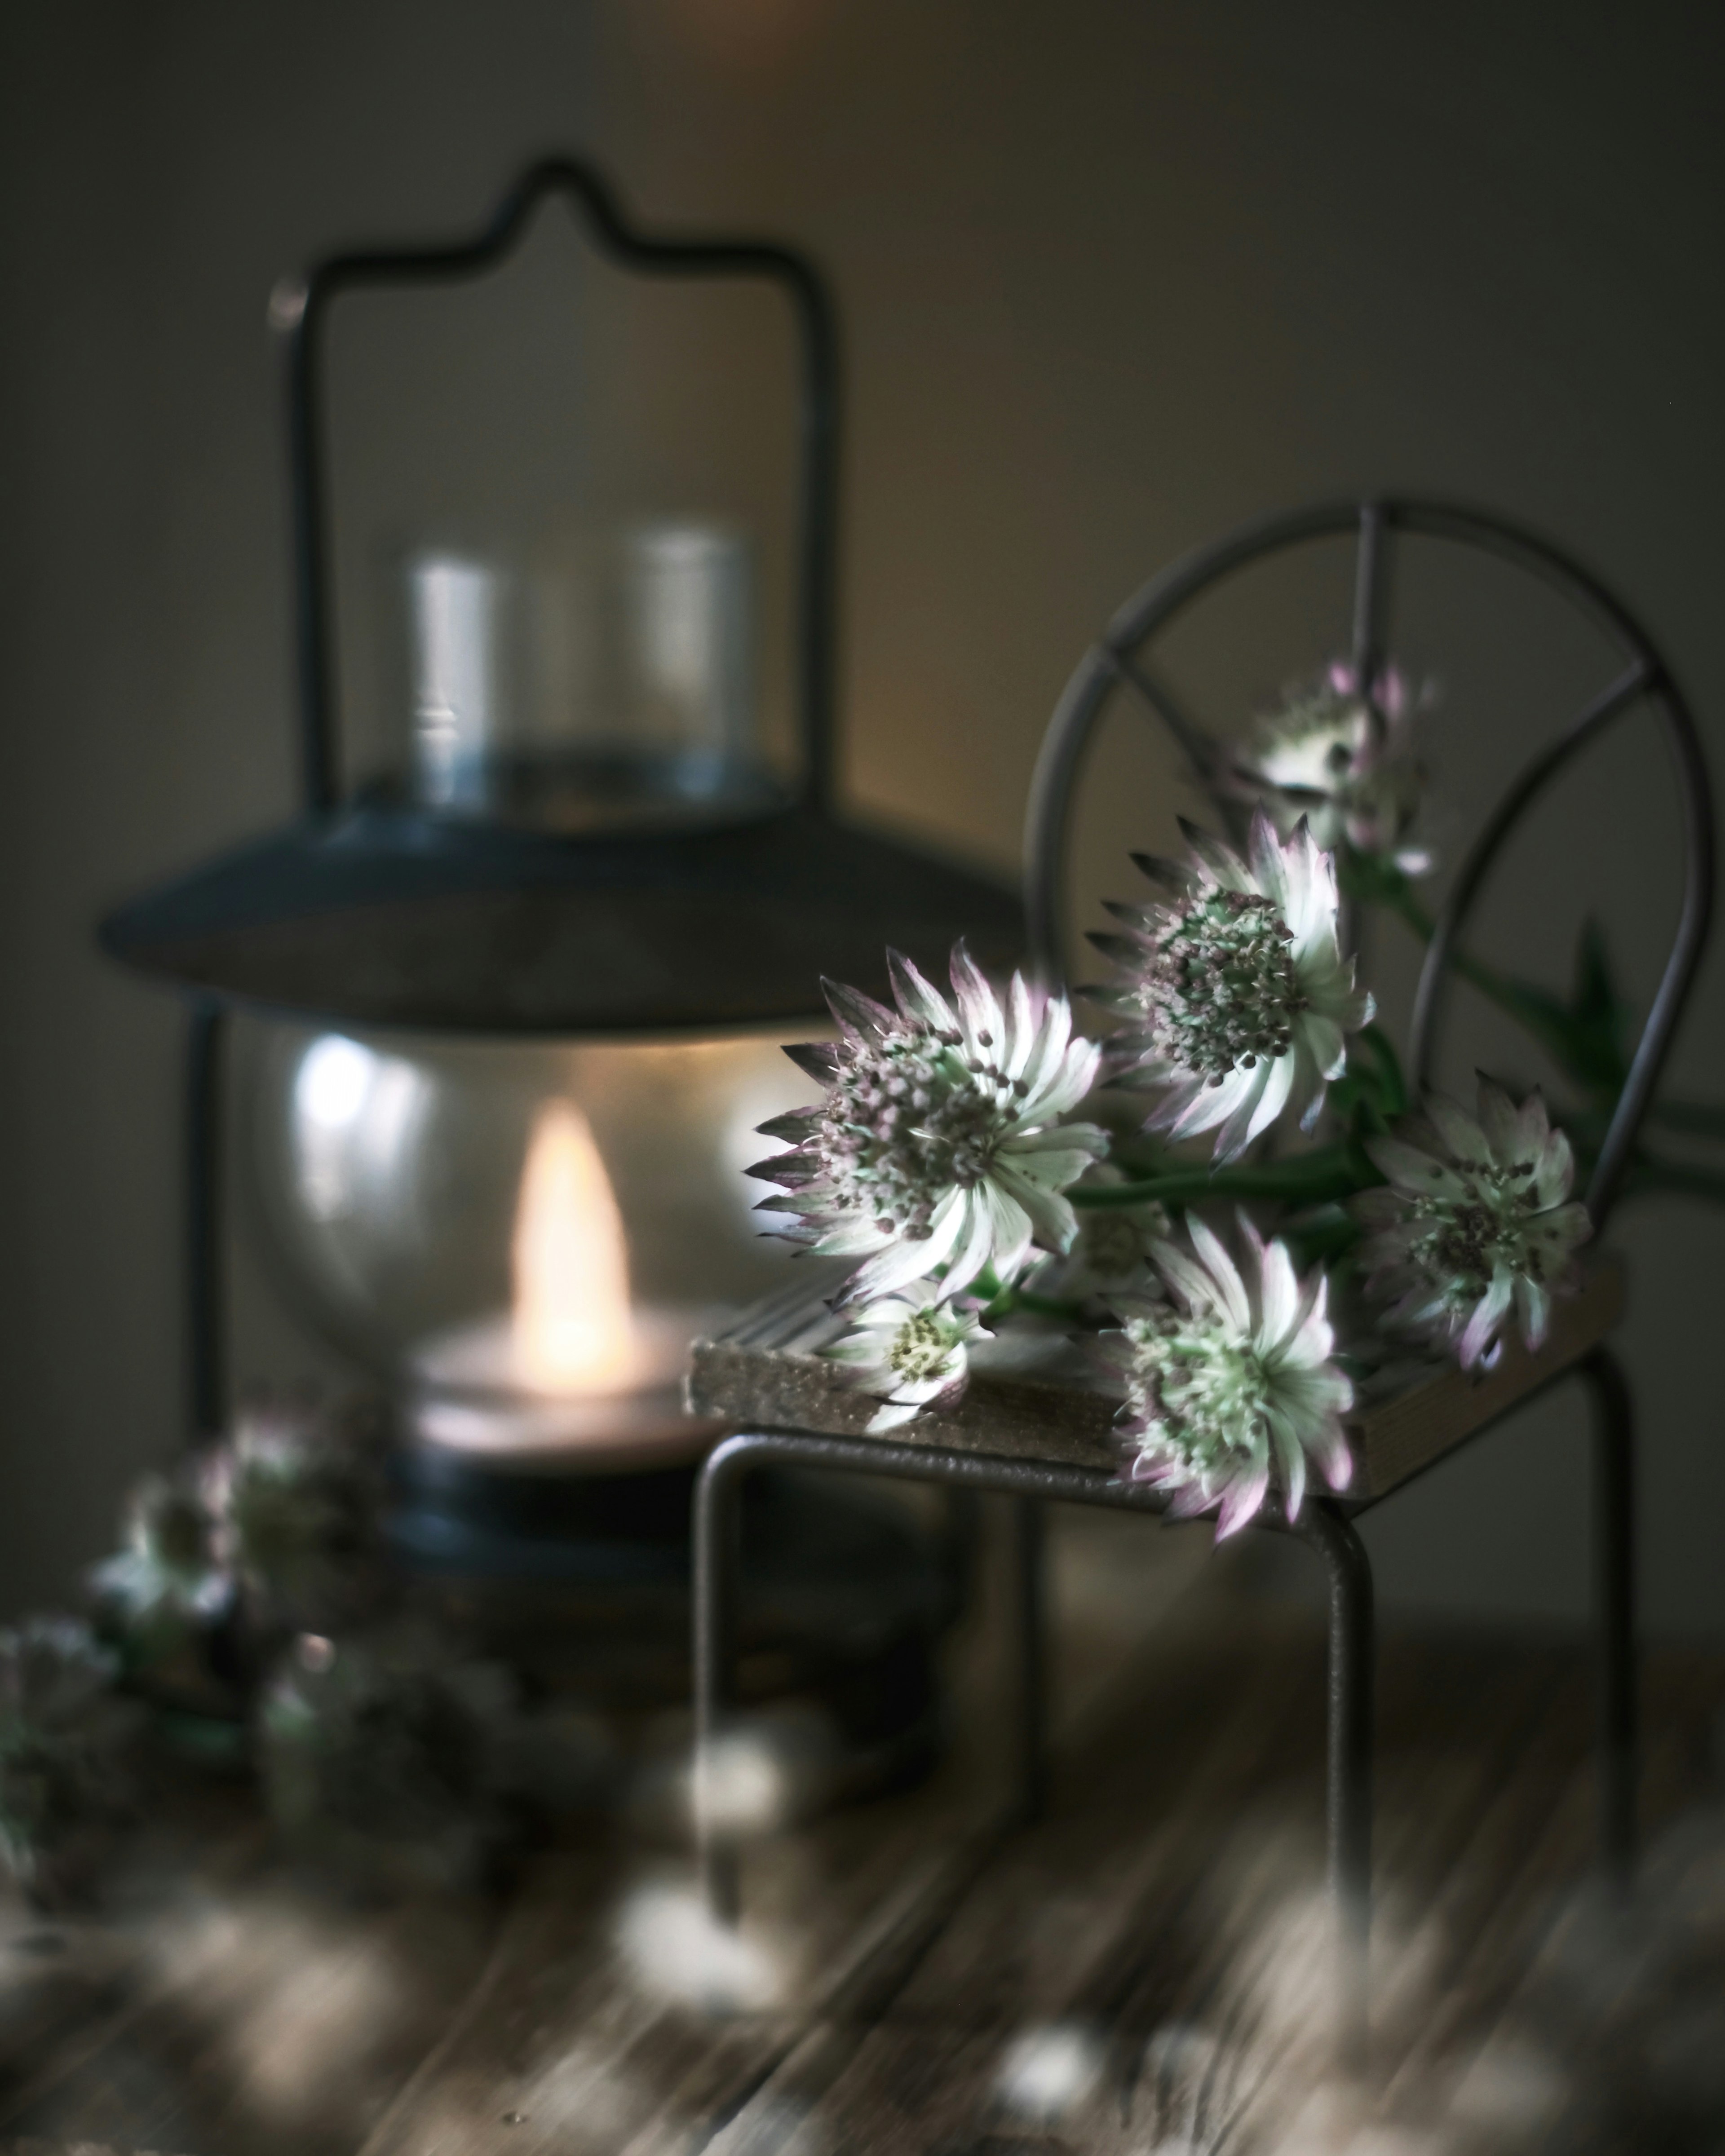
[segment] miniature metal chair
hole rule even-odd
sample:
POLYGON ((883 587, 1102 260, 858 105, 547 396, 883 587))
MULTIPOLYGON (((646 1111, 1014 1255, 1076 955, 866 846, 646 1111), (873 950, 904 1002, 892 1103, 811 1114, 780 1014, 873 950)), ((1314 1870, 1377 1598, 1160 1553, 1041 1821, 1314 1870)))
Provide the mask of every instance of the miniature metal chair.
MULTIPOLYGON (((1204 784, 1217 770, 1212 745, 1184 716, 1149 663, 1155 638, 1201 593, 1264 557, 1320 540, 1357 534, 1352 650, 1356 680, 1369 683, 1385 649, 1389 551, 1397 533, 1413 534, 1493 554, 1549 584, 1603 633, 1623 661, 1617 676, 1518 776, 1461 864, 1428 952, 1417 993, 1409 1060, 1418 1084, 1428 1083, 1445 978, 1482 881, 1532 803, 1559 771, 1635 704, 1651 705, 1673 757, 1681 827, 1683 880, 1680 918, 1657 990, 1585 1195, 1597 1230, 1604 1228, 1692 983, 1712 911, 1714 819, 1697 728, 1667 666, 1623 605, 1558 550, 1494 516, 1421 500, 1386 499, 1323 505, 1257 522, 1184 559, 1149 583, 1117 614, 1074 673, 1050 721, 1034 780, 1027 830, 1027 897, 1037 960, 1050 979, 1061 973, 1060 901, 1068 826, 1086 748, 1114 696, 1136 696, 1169 731, 1204 784)), ((773 1458, 1014 1496, 1019 1632, 1018 1794, 1025 1815, 1039 1810, 1045 1785, 1040 1507, 1047 1498, 1159 1513, 1166 1500, 1113 1472, 1112 1400, 1076 1379, 977 1373, 962 1405, 881 1439, 861 1435, 870 1409, 818 1353, 843 1327, 808 1286, 794 1283, 694 1351, 691 1404, 740 1425, 709 1457, 696 1492, 695 1638, 698 1819, 701 1761, 725 1708, 734 1648, 736 1496, 743 1475, 773 1458)), ((1372 1568, 1353 1522, 1363 1511, 1570 1370, 1584 1378, 1595 1403, 1594 1521, 1601 1859, 1620 1881, 1634 1862, 1636 1768, 1633 1437, 1630 1393, 1604 1340, 1621 1311, 1621 1277, 1609 1263, 1593 1268, 1580 1296, 1558 1306, 1547 1343, 1537 1354, 1507 1342, 1500 1364, 1481 1381, 1450 1369, 1350 1419, 1356 1476, 1347 1495, 1309 1497, 1294 1523, 1267 1512, 1254 1525, 1298 1536, 1322 1558, 1328 1579, 1327 1852, 1330 1878, 1347 1943, 1344 2038, 1357 2048, 1366 2030, 1365 1948, 1369 1925, 1374 1653, 1372 1568)), ((712 1907, 728 1919, 738 1907, 735 1855, 701 1822, 703 1871, 712 1907)))

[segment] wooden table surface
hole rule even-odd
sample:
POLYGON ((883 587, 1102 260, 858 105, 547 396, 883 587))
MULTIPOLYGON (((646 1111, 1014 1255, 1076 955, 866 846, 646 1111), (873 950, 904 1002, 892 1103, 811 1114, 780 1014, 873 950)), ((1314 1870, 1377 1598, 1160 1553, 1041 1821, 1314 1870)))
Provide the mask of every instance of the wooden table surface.
POLYGON ((1207 1535, 1087 1512, 1060 1515, 1055 1539, 1060 1644, 1057 1789, 1046 1820, 1014 1833, 999 1822, 1000 1583, 990 1582, 952 1650, 956 1736, 946 1764, 923 1788, 764 1840, 747 1860, 742 1934, 706 1932, 679 1854, 614 1825, 535 1857, 511 1897, 353 1908, 297 1884, 241 1799, 197 1795, 138 1840, 100 1908, 74 1923, 12 1914, 0 1931, 0 2148, 37 2156, 153 2149, 167 2156, 1463 2156, 1514 2149, 1711 2153, 1725 2145, 1725 1826, 1709 1808, 1725 1662, 1671 1650, 1649 1656, 1645 1887, 1625 1912, 1590 1887, 1589 1678, 1574 1640, 1388 1629, 1383 1654, 1373 2057, 1363 2082, 1333 2071, 1324 1977, 1331 1933, 1321 1882, 1322 1639, 1317 1607, 1267 1591, 1251 1551, 1209 1558, 1207 1535))

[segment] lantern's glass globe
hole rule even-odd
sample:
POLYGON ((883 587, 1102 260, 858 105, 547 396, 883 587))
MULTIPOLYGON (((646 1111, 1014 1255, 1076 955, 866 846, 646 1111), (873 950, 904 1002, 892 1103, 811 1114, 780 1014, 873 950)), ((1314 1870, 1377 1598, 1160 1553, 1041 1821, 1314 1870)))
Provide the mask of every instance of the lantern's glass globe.
POLYGON ((639 1327, 691 1332, 715 1308, 748 1300, 781 1278, 787 1248, 762 1234, 763 1186, 742 1171, 773 1147, 753 1133, 758 1122, 811 1096, 811 1085, 780 1052, 785 1032, 711 1040, 540 1045, 270 1027, 251 1040, 246 1155, 266 1250, 296 1306, 332 1344, 383 1376, 422 1366, 485 1327, 508 1319, 526 1358, 526 1380, 551 1389, 604 1389, 618 1375, 606 1359, 620 1296, 639 1327))

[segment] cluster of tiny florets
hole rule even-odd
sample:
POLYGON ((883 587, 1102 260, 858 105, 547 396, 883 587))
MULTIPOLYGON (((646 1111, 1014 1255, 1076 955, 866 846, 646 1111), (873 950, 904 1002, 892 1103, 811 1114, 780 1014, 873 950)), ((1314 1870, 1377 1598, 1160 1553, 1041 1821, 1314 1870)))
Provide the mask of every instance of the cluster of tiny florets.
POLYGON ((1289 1051, 1295 1018, 1305 1006, 1291 951, 1291 933, 1275 902, 1259 895, 1205 887, 1170 910, 1166 923, 1155 936, 1135 987, 1136 999, 1153 1024, 1156 1052, 1175 1068, 1219 1084, 1235 1068, 1253 1069, 1260 1058, 1276 1059, 1289 1051))
POLYGON ((926 1235, 934 1209, 947 1189, 971 1188, 988 1175, 995 1148, 1009 1131, 1024 1084, 1007 1081, 995 1065, 965 1056, 961 1035, 907 1030, 876 1043, 857 1040, 845 1045, 815 1136, 814 1149, 840 1209, 865 1213, 892 1234, 926 1235))
POLYGON ((1488 1289, 1495 1272, 1505 1266, 1542 1286, 1565 1267, 1573 1242, 1541 1204, 1535 1186, 1538 1163, 1522 1160, 1505 1168, 1490 1161, 1461 1160, 1451 1171, 1467 1188, 1467 1197, 1459 1200, 1433 1193, 1411 1198, 1408 1209, 1413 1221, 1430 1224, 1425 1233, 1409 1246, 1409 1260, 1435 1283, 1445 1284, 1458 1306, 1471 1305, 1488 1289))
POLYGON ((924 1308, 906 1319, 894 1335, 886 1357, 889 1367, 897 1378, 918 1383, 935 1374, 949 1355, 961 1329, 943 1319, 937 1309, 924 1308))
POLYGON ((1196 1479, 1210 1482, 1231 1472, 1250 1451, 1264 1419, 1273 1385, 1256 1351, 1214 1312, 1183 1313, 1165 1304, 1130 1318, 1123 1327, 1130 1353, 1125 1372, 1127 1411, 1142 1432, 1139 1442, 1178 1455, 1196 1479))

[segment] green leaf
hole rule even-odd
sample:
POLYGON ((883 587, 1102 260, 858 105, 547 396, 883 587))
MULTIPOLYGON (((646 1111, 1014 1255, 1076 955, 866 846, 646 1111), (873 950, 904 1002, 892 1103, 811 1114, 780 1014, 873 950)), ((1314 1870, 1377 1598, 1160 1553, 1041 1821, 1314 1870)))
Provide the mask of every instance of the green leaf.
POLYGON ((1629 1073, 1632 1014, 1615 980, 1604 934, 1597 921, 1589 918, 1580 932, 1571 988, 1567 999, 1511 976, 1491 973, 1474 962, 1458 957, 1456 969, 1488 993, 1534 1036, 1568 1079, 1595 1101, 1615 1102, 1629 1073))
POLYGON ((1388 857, 1360 852, 1344 845, 1336 856, 1339 889, 1343 896, 1355 903, 1378 906, 1404 918, 1422 940, 1430 941, 1433 925, 1408 875, 1388 857))
POLYGON ((1387 1033, 1373 1024, 1364 1028, 1354 1037, 1344 1075, 1330 1087, 1329 1099, 1348 1122, 1354 1122, 1358 1108, 1368 1110, 1368 1129, 1382 1129, 1406 1112, 1409 1104, 1408 1091, 1399 1057, 1387 1033))
POLYGON ((1630 1060, 1631 1012, 1615 978, 1604 933, 1598 921, 1590 917, 1583 925, 1578 944, 1570 1013, 1575 1037, 1576 1074, 1599 1092, 1609 1092, 1615 1098, 1627 1078, 1630 1060))

